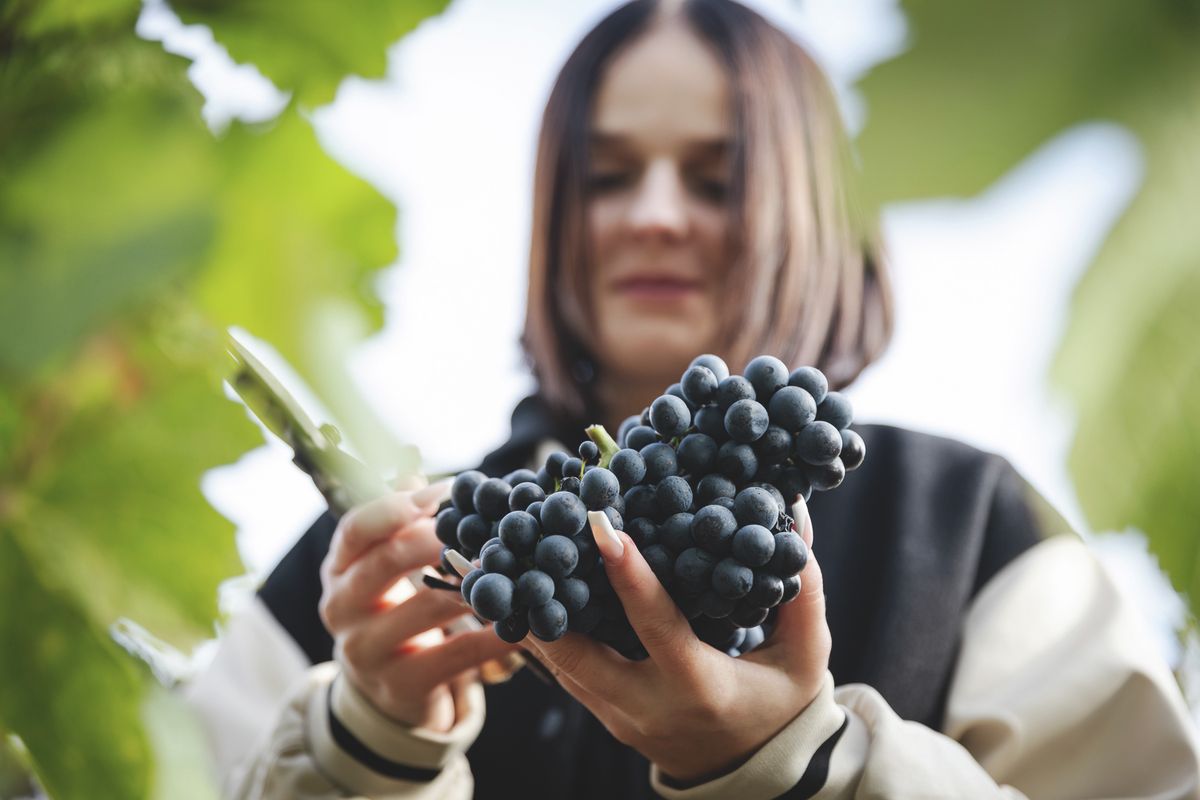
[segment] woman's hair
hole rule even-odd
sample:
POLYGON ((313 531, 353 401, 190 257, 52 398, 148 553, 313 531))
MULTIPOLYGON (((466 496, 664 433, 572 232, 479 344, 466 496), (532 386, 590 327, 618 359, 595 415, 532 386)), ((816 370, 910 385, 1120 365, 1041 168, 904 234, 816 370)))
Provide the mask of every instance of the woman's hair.
MULTIPOLYGON (((685 0, 679 11, 689 28, 712 48, 727 70, 733 101, 732 178, 729 205, 735 262, 729 270, 717 351, 726 355, 735 371, 756 355, 768 352, 792 366, 813 365, 825 371, 833 388, 846 386, 883 352, 893 330, 893 304, 876 210, 867 209, 836 99, 823 72, 799 44, 751 10, 731 0, 685 0)), ((588 137, 593 102, 605 70, 617 52, 648 29, 658 13, 658 0, 635 0, 616 9, 587 34, 568 58, 553 87, 544 113, 536 155, 527 313, 522 342, 543 396, 554 409, 573 415, 592 412, 581 385, 595 359, 569 320, 590 317, 589 282, 580 278, 588 267, 586 224, 588 137)))

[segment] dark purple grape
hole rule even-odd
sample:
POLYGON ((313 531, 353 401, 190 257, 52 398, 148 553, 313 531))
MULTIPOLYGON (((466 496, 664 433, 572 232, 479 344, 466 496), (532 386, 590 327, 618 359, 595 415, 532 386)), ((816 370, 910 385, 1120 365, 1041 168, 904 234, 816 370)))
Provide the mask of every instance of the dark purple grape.
POLYGON ((534 552, 534 562, 537 568, 548 574, 553 578, 559 579, 569 576, 578 564, 579 556, 578 548, 573 540, 563 535, 548 535, 536 544, 534 552))
POLYGON ((826 491, 837 487, 845 479, 845 469, 839 457, 829 464, 818 466, 806 465, 805 474, 814 489, 820 491, 826 491))
POLYGON ((457 508, 450 506, 439 512, 436 518, 435 531, 437 538, 445 545, 456 548, 460 545, 457 535, 457 529, 463 515, 457 508))
POLYGON ((619 426, 616 438, 617 443, 622 446, 630 430, 640 424, 640 417, 635 415, 626 418, 619 426))
POLYGON ((600 510, 612 505, 620 494, 620 484, 616 475, 608 469, 596 467, 585 474, 581 482, 580 497, 588 510, 600 510))
POLYGON ((569 457, 564 463, 561 470, 561 476, 563 479, 572 477, 579 478, 582 474, 585 466, 583 460, 577 457, 569 457))
POLYGON ((736 600, 748 594, 753 587, 755 575, 754 571, 733 558, 727 557, 718 562, 714 568, 711 579, 712 589, 723 597, 736 600))
POLYGON ((552 493, 555 489, 555 485, 558 473, 551 473, 546 466, 537 471, 536 482, 540 489, 546 494, 552 493))
POLYGON ((828 422, 841 431, 852 423, 853 415, 852 406, 849 400, 839 392, 829 392, 824 399, 818 406, 817 419, 828 422))
POLYGON ((678 465, 682 472, 695 476, 707 475, 715 469, 718 449, 718 444, 713 438, 703 433, 692 433, 684 437, 678 445, 677 454, 678 465))
POLYGON ((691 525, 691 534, 695 544, 716 555, 724 555, 730 552, 733 537, 737 530, 738 525, 733 512, 718 505, 705 505, 693 517, 691 525))
POLYGON ((630 519, 639 518, 656 518, 655 487, 648 485, 640 485, 632 488, 625 494, 626 510, 625 516, 630 519))
POLYGON ((719 443, 724 441, 728 436, 724 427, 724 413, 717 405, 707 405, 697 410, 693 416, 694 425, 698 431, 712 438, 719 443))
POLYGON ((561 477, 565 463, 571 457, 570 454, 560 451, 556 451, 548 455, 545 466, 546 470, 552 475, 556 477, 561 477))
POLYGON ((578 496, 581 489, 581 480, 577 477, 570 477, 568 478, 563 478, 560 482, 560 491, 572 494, 578 496))
POLYGON ((552 599, 538 607, 530 609, 527 616, 530 632, 540 640, 549 642, 558 640, 567 632, 568 622, 568 614, 562 603, 552 599))
POLYGON ((541 570, 529 569, 517 578, 515 586, 515 595, 517 602, 527 608, 536 607, 542 605, 553 597, 555 592, 555 581, 551 576, 541 570))
POLYGON ((642 549, 642 556, 663 585, 668 587, 671 583, 673 576, 674 558, 666 548, 660 544, 654 544, 642 549))
POLYGON ((500 621, 510 616, 513 611, 514 583, 508 576, 496 573, 486 573, 475 581, 471 589, 471 604, 476 614, 490 621, 500 621))
POLYGON ((462 596, 470 604, 470 594, 475 582, 485 574, 484 570, 480 568, 475 568, 462 578, 460 589, 462 596))
POLYGON ((717 562, 717 558, 705 550, 695 547, 682 551, 676 559, 674 567, 674 573, 677 584, 686 590, 696 594, 701 593, 708 588, 714 568, 717 562))
POLYGON ((671 515, 686 511, 692 506, 693 496, 691 487, 683 477, 673 475, 665 478, 656 485, 655 496, 656 508, 660 517, 667 517, 671 515))
POLYGON ((799 387, 785 386, 773 395, 768 406, 771 423, 779 426, 790 432, 795 433, 816 419, 817 405, 810 394, 799 387))
POLYGON ((754 387, 745 377, 733 375, 723 380, 719 383, 716 395, 717 405, 723 415, 733 404, 744 399, 755 400, 756 396, 754 387))
POLYGON ((678 463, 675 451, 668 443, 658 442, 649 445, 640 451, 646 466, 645 483, 652 484, 657 484, 666 477, 677 474, 678 468, 678 463))
POLYGON ((586 508, 582 500, 574 494, 566 491, 560 491, 552 494, 544 500, 541 512, 542 529, 548 535, 573 536, 581 531, 586 523, 586 508))
POLYGON ((568 577, 559 582, 554 593, 554 598, 562 604, 569 614, 575 614, 581 611, 588 603, 590 599, 590 590, 586 582, 578 578, 568 577))
POLYGON ((795 448, 797 457, 806 463, 815 466, 827 465, 840 456, 842 440, 840 432, 830 423, 822 421, 814 421, 802 429, 797 436, 795 448))
POLYGON ((460 549, 469 557, 477 553, 491 536, 491 524, 479 514, 472 513, 463 517, 458 526, 457 535, 460 549))
POLYGON ((487 479, 486 475, 476 470, 470 470, 457 475, 452 483, 451 492, 451 499, 453 504, 464 516, 475 513, 476 509, 473 500, 473 496, 477 487, 487 479))
POLYGON ((741 527, 734 535, 732 542, 732 555, 746 565, 752 567, 760 567, 768 563, 773 555, 775 543, 773 533, 763 526, 751 524, 741 527))
POLYGON ((757 458, 753 450, 749 445, 730 441, 722 445, 718 451, 718 468, 722 474, 736 483, 743 483, 751 480, 758 470, 758 463, 757 458))
POLYGON ((768 613, 768 609, 754 606, 746 603, 744 598, 730 616, 729 619, 736 624, 745 628, 751 628, 761 624, 767 619, 768 613))
POLYGON ((823 373, 815 367, 805 366, 797 369, 790 373, 788 381, 789 385, 805 389, 817 404, 823 401, 828 391, 828 382, 823 373))
POLYGON ((613 507, 609 506, 602 509, 603 512, 608 519, 611 526, 618 531, 624 531, 625 527, 625 523, 622 514, 613 507))
POLYGON ((795 575, 804 569, 808 559, 808 549, 799 533, 789 531, 775 533, 775 550, 765 568, 782 579, 795 575))
POLYGON ((513 511, 526 510, 532 503, 546 499, 546 494, 536 482, 522 482, 514 486, 508 498, 509 509, 513 511))
POLYGON ((730 376, 729 369, 724 360, 718 356, 711 354, 704 354, 694 358, 689 366, 693 367, 698 366, 702 366, 707 368, 713 372, 718 382, 730 376))
POLYGON ((508 497, 512 489, 511 485, 499 478, 489 478, 480 483, 476 488, 473 494, 473 505, 477 513, 490 521, 497 521, 510 511, 508 503, 508 497))
POLYGON ((753 442, 762 437, 770 424, 770 420, 767 410, 761 404, 754 400, 744 399, 736 402, 726 411, 724 423, 729 436, 735 441, 743 443, 753 442))
POLYGON ((624 448, 613 455, 609 465, 609 470, 617 477, 622 491, 627 491, 641 482, 646 474, 646 463, 639 452, 629 448, 624 448))
POLYGON ((624 530, 640 550, 658 542, 657 525, 651 520, 643 517, 629 520, 624 530))
POLYGON ((840 457, 847 472, 856 469, 861 465, 865 457, 865 443, 858 433, 849 429, 841 430, 842 448, 840 457))
POLYGON ((780 603, 786 603, 791 601, 797 597, 801 589, 801 581, 800 577, 796 575, 783 579, 784 592, 780 603))
POLYGON ((763 436, 751 444, 760 463, 760 469, 764 466, 781 464, 791 455, 793 447, 793 436, 787 431, 775 424, 770 424, 763 436))
POLYGON ((521 483, 528 482, 536 482, 536 474, 533 470, 522 468, 509 473, 503 478, 503 481, 514 487, 521 483))
POLYGON ((577 565, 571 574, 575 577, 584 578, 593 570, 599 559, 599 552, 589 529, 571 538, 579 552, 577 565))
POLYGON ((679 553, 695 545, 691 530, 693 522, 693 514, 686 512, 680 512, 667 517, 657 529, 658 541, 670 551, 674 553, 679 553))
POLYGON ((761 570, 755 570, 753 585, 745 599, 748 604, 764 608, 771 608, 779 604, 784 594, 784 586, 781 578, 769 572, 761 570))
POLYGON ((703 366, 691 366, 684 374, 680 383, 684 396, 693 406, 700 407, 714 400, 719 381, 713 371, 703 366))
POLYGON ((529 631, 526 613, 516 612, 507 618, 493 623, 493 628, 496 634, 501 640, 512 644, 516 644, 523 640, 529 631))
POLYGON ((744 371, 745 378, 750 381, 755 390, 757 399, 765 405, 776 392, 788 384, 788 371, 786 365, 777 358, 767 355, 761 355, 751 360, 747 365, 744 371))
POLYGON ((765 489, 758 487, 749 487, 739 492, 735 499, 734 513, 740 526, 754 525, 763 527, 769 530, 775 527, 779 514, 779 505, 771 494, 765 489))
POLYGON ((704 476, 698 483, 695 493, 695 499, 702 505, 709 505, 716 497, 727 497, 732 498, 736 496, 737 489, 733 481, 721 474, 713 473, 704 476))
POLYGON ((594 464, 598 462, 600 455, 599 447, 596 443, 590 440, 585 440, 579 445, 578 452, 579 456, 585 464, 594 464))
POLYGON ((691 424, 691 411, 685 401, 673 395, 667 394, 656 398, 652 404, 650 413, 652 425, 659 435, 666 439, 671 439, 685 433, 691 424))
POLYGON ((519 566, 517 558, 512 551, 501 542, 494 546, 484 549, 481 553, 481 565, 487 574, 498 573, 513 578, 517 575, 519 566))

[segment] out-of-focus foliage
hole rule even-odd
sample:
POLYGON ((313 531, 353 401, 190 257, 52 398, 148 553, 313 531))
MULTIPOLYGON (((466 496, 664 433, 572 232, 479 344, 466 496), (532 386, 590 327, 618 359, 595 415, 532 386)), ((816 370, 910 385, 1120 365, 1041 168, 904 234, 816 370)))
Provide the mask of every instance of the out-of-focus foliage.
MULTIPOLYGON (((0 781, 17 786, 25 759, 54 798, 129 797, 210 797, 198 733, 187 733, 185 713, 108 634, 112 623, 129 616, 175 646, 187 647, 212 633, 218 582, 241 571, 231 525, 205 503, 198 486, 205 470, 234 460, 261 440, 242 409, 223 399, 224 328, 233 323, 272 342, 334 407, 348 408, 340 369, 350 329, 360 336, 380 324, 380 307, 370 292, 370 273, 395 259, 395 209, 375 191, 324 155, 308 122, 290 107, 275 121, 213 137, 200 117, 202 99, 185 76, 188 62, 135 35, 137 0, 11 0, 0 6, 0 730, 17 735, 26 750, 2 750, 0 781)), ((258 63, 309 104, 327 100, 343 76, 382 73, 386 47, 444 2, 363 7, 259 1, 247 4, 190 3, 188 9, 213 21, 238 58, 258 63)))
POLYGON ((331 101, 341 80, 348 74, 381 78, 386 69, 386 48, 429 16, 440 13, 447 0, 344 0, 335 3, 324 0, 295 0, 285 3, 274 0, 177 0, 172 5, 186 22, 207 24, 236 61, 255 63, 279 88, 293 92, 303 106, 310 107, 331 101))
POLYGON ((1053 379, 1075 403, 1079 425, 1069 463, 1085 514, 1096 529, 1141 528, 1178 589, 1189 592, 1193 613, 1200 609, 1200 495, 1194 488, 1200 464, 1200 244, 1200 6, 1198 0, 1159 0, 1133 4, 1116 0, 1016 0, 1002 4, 913 0, 902 3, 910 24, 911 49, 872 71, 862 83, 870 114, 859 143, 870 186, 880 201, 978 193, 1050 137, 1081 121, 1115 121, 1135 133, 1145 151, 1145 181, 1091 265, 1074 298, 1070 322, 1053 369, 1053 379))

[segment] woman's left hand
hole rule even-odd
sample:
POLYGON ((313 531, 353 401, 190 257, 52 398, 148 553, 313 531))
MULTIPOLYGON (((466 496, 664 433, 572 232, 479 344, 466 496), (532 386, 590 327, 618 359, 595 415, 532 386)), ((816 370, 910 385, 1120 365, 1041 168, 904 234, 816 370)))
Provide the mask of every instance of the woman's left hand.
MULTIPOLYGON (((698 640, 688 622, 628 536, 611 528, 605 518, 603 524, 593 522, 593 534, 604 558, 606 573, 650 658, 632 662, 594 639, 574 633, 550 644, 528 636, 525 642, 568 691, 592 712, 618 740, 642 753, 673 779, 693 783, 728 772, 745 761, 803 711, 817 695, 823 683, 831 646, 820 569, 812 553, 801 575, 801 592, 793 601, 780 607, 773 635, 758 648, 737 659, 698 640)), ((793 513, 804 540, 812 548, 812 528, 805 502, 798 498, 793 513)))

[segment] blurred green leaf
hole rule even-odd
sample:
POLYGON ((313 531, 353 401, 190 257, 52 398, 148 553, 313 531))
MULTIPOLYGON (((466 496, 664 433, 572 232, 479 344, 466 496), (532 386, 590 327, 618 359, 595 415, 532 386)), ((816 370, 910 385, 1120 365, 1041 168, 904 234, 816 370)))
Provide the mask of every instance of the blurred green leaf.
POLYGON ((156 770, 153 787, 149 796, 155 800, 218 800, 219 794, 209 766, 210 752, 204 734, 190 708, 186 706, 181 697, 157 685, 152 685, 146 694, 142 710, 145 723, 155 755, 156 770))
POLYGON ((1099 529, 1141 528, 1178 589, 1190 591, 1193 613, 1200 609, 1200 498, 1192 489, 1200 462, 1200 364, 1197 359, 1200 258, 1200 229, 1193 220, 1200 196, 1200 1, 1166 0, 1135 4, 1106 0, 1017 0, 1003 5, 917 0, 904 3, 911 29, 911 50, 873 70, 860 84, 868 103, 868 121, 858 143, 870 189, 880 201, 978 193, 1051 137, 1082 121, 1117 121, 1137 135, 1145 152, 1145 182, 1076 290, 1069 327, 1053 369, 1053 378, 1075 402, 1079 425, 1069 464, 1089 524, 1099 529))
POLYGON ((351 0, 334 4, 319 0, 296 0, 286 3, 269 0, 174 0, 171 5, 185 22, 206 24, 237 62, 254 64, 281 89, 292 92, 302 106, 311 108, 331 102, 341 81, 350 74, 375 79, 386 74, 388 48, 427 17, 443 12, 449 0, 351 0))
POLYGON ((158 339, 135 328, 94 339, 79 358, 81 363, 37 395, 46 425, 33 435, 50 439, 28 445, 43 448, 21 497, 22 522, 42 558, 55 560, 57 571, 74 585, 89 587, 82 598, 97 624, 108 624, 119 616, 130 616, 168 640, 181 644, 211 635, 211 622, 217 615, 215 586, 222 580, 242 572, 231 524, 210 507, 198 490, 202 474, 215 465, 231 462, 261 440, 240 406, 223 400, 219 380, 207 370, 216 349, 166 356, 158 339))
POLYGON ((74 591, 68 591, 47 575, 55 566, 33 559, 11 529, 0 527, 0 582, 9 598, 0 609, 0 724, 23 738, 40 779, 55 800, 92 800, 100 790, 106 798, 143 798, 150 784, 152 767, 149 747, 139 721, 143 684, 134 666, 76 604, 74 591))

